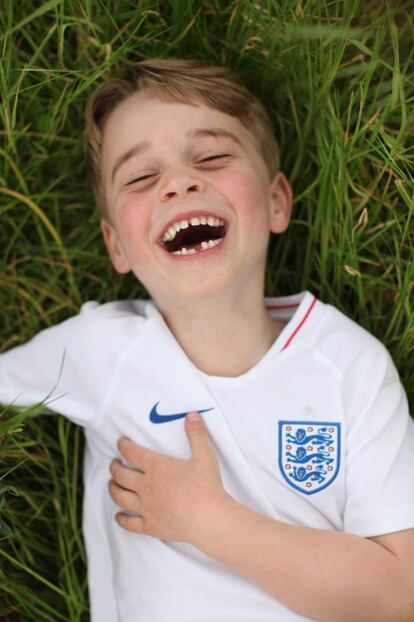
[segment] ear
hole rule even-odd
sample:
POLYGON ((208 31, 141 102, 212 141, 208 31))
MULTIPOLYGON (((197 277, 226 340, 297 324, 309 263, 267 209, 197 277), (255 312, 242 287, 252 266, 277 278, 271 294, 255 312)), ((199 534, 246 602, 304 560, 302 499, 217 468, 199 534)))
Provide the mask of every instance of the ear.
POLYGON ((100 222, 100 226, 108 253, 114 267, 118 273, 127 273, 131 269, 122 249, 117 231, 116 231, 115 227, 104 218, 102 218, 100 222))
POLYGON ((283 173, 279 171, 275 176, 269 188, 270 198, 270 228, 273 233, 280 233, 286 230, 290 222, 292 210, 293 192, 291 187, 287 179, 283 173))

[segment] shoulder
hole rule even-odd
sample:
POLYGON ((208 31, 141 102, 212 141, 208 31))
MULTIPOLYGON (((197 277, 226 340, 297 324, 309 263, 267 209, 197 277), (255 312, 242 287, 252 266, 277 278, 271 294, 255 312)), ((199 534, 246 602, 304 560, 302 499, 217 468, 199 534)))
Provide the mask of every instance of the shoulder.
POLYGON ((130 343, 140 335, 144 326, 155 312, 153 302, 143 300, 127 300, 117 301, 101 304, 93 299, 82 304, 79 312, 57 324, 40 331, 31 339, 31 343, 39 347, 52 349, 61 348, 78 355, 83 352, 98 352, 105 348, 112 350, 121 349, 130 343))
POLYGON ((102 304, 93 300, 85 302, 82 306, 76 320, 78 333, 81 338, 87 336, 89 342, 95 340, 105 343, 109 341, 116 342, 130 342, 139 337, 148 321, 157 313, 151 300, 143 300, 127 299, 108 302, 102 304))
POLYGON ((96 315, 100 315, 103 317, 121 317, 138 316, 144 318, 151 314, 151 312, 154 308, 154 303, 150 300, 126 299, 122 300, 117 300, 104 303, 100 303, 94 300, 89 300, 82 304, 80 311, 80 313, 88 314, 93 313, 96 315))
POLYGON ((351 421, 358 418, 363 409, 377 397, 386 387, 393 384, 399 394, 402 390, 399 375, 391 356, 384 344, 378 338, 338 309, 331 305, 319 303, 322 307, 322 320, 316 333, 313 344, 316 355, 325 361, 335 372, 340 378, 342 390, 342 397, 351 421))
POLYGON ((381 374, 385 371, 387 367, 393 368, 393 373, 396 373, 391 357, 386 347, 377 337, 337 308, 332 305, 319 302, 321 314, 321 321, 316 332, 313 344, 317 351, 335 366, 339 372, 345 375, 352 370, 357 370, 361 372, 370 371, 372 376, 376 371, 381 374))
POLYGON ((118 300, 105 303, 100 303, 94 300, 88 301, 82 304, 79 314, 84 323, 98 322, 103 324, 115 322, 130 322, 143 323, 147 319, 152 316, 154 307, 152 301, 148 300, 124 299, 126 300, 118 300))

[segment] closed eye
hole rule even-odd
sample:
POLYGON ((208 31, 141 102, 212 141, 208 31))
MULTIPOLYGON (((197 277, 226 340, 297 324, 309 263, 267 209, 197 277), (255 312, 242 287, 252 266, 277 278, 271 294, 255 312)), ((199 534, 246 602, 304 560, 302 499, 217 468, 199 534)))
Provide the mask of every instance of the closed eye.
POLYGON ((221 155, 210 156, 200 161, 200 162, 204 162, 207 161, 221 158, 225 157, 229 157, 229 154, 219 154, 221 155))
POLYGON ((127 186, 137 182, 139 182, 151 177, 155 176, 155 174, 151 174, 153 175, 148 175, 137 178, 136 178, 125 184, 127 186))
MULTIPOLYGON (((155 176, 155 174, 150 174, 152 175, 147 175, 140 177, 134 179, 129 182, 126 183, 126 186, 130 185, 134 183, 143 181, 147 179, 155 176)), ((219 154, 221 155, 210 156, 199 161, 201 164, 201 162, 205 162, 217 159, 227 157, 231 154, 219 154)))

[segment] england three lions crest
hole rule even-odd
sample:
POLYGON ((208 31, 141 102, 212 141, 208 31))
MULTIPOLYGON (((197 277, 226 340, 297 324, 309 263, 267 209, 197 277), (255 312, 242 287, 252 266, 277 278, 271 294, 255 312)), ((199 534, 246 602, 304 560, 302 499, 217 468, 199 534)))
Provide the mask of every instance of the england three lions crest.
POLYGON ((316 493, 330 485, 335 479, 339 471, 341 451, 340 423, 303 421, 279 421, 279 464, 280 472, 289 485, 303 493, 308 495, 316 493))

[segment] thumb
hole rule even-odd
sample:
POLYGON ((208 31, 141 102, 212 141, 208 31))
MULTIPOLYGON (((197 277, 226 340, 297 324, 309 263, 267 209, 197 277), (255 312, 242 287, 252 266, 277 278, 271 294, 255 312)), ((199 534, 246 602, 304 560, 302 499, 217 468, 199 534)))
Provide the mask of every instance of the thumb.
POLYGON ((214 456, 214 451, 209 437, 207 428, 200 414, 196 412, 190 412, 185 419, 185 427, 186 433, 189 439, 193 456, 210 458, 213 453, 214 456))

